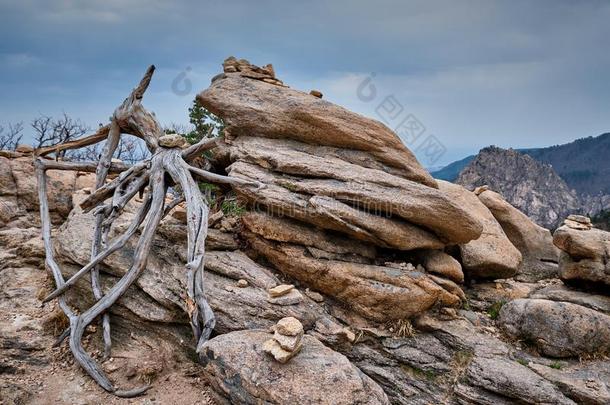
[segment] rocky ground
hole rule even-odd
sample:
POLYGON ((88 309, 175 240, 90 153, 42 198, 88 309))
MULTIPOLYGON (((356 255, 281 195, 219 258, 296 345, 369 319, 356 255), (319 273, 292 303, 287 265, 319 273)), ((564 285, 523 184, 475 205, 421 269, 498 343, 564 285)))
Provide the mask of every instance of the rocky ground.
MULTIPOLYGON (((186 210, 179 204, 162 222, 145 272, 111 310, 113 357, 103 361, 100 355, 100 327, 89 328, 84 344, 121 389, 150 383, 153 387, 139 398, 119 399, 102 391, 75 365, 66 342, 52 346, 67 324, 53 304, 39 303, 54 288, 44 269, 44 256, 36 216, 37 205, 30 158, 3 159, 0 174, 0 323, 0 397, 4 403, 166 403, 499 404, 605 404, 610 402, 610 278, 610 234, 591 227, 587 218, 572 215, 554 234, 536 224, 486 186, 473 191, 431 178, 388 128, 321 99, 319 92, 310 94, 292 90, 276 78, 272 66, 256 67, 243 60, 227 59, 222 72, 199 97, 201 104, 226 120, 225 140, 211 159, 215 171, 259 182, 263 187, 237 186, 218 190, 207 237, 204 282, 206 297, 217 317, 213 337, 199 353, 195 353, 185 296, 186 210)), ((91 177, 63 174, 52 181, 50 210, 55 222, 54 237, 56 255, 67 278, 88 263, 94 217, 79 206, 91 191, 91 177)), ((106 259, 100 271, 105 291, 123 275, 131 263, 135 241, 106 259)), ((68 303, 81 310, 92 304, 89 280, 82 280, 67 294, 68 303)), ((128 205, 109 235, 116 238, 128 225, 141 201, 128 205)))

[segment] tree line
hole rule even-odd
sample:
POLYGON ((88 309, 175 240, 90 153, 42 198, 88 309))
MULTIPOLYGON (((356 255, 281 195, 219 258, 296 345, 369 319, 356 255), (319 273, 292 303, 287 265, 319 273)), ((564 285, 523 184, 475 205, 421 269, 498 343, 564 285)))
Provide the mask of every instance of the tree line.
MULTIPOLYGON (((31 129, 30 145, 36 149, 70 141, 81 138, 94 130, 79 119, 72 118, 64 112, 58 118, 42 114, 31 121, 29 125, 31 129)), ((224 128, 224 121, 201 106, 194 100, 189 110, 189 125, 173 123, 164 127, 165 133, 177 133, 183 135, 192 145, 205 137, 217 136, 222 135, 224 128)), ((143 160, 149 156, 149 152, 142 140, 132 136, 122 137, 114 157, 128 163, 132 163, 143 160)), ((23 142, 25 127, 23 122, 0 125, 0 150, 9 150, 14 151, 23 142)), ((97 144, 75 151, 61 151, 57 157, 65 160, 80 161, 97 161, 104 144, 97 144)))

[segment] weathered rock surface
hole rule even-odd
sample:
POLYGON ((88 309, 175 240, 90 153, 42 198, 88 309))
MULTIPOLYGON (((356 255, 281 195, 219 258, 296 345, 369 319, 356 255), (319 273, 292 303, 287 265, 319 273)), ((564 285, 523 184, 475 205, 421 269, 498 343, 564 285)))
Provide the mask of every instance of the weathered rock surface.
MULTIPOLYGON (((39 211, 38 196, 36 187, 37 183, 33 161, 31 157, 11 159, 0 157, 0 227, 9 226, 20 227, 33 226, 39 223, 39 211)), ((68 215, 72 208, 72 195, 75 191, 93 185, 95 180, 95 175, 87 173, 82 173, 67 171, 51 170, 47 172, 48 178, 47 189, 50 215, 54 224, 61 223, 68 215)))
POLYGON ((312 257, 307 248, 297 244, 277 242, 265 239, 252 234, 245 234, 250 246, 278 269, 284 273, 317 290, 334 297, 349 306, 355 311, 369 318, 381 321, 411 317, 428 309, 438 302, 444 305, 457 306, 461 301, 460 297, 440 286, 425 273, 361 263, 312 257))
POLYGON ((223 118, 227 124, 231 135, 257 135, 266 137, 291 139, 308 144, 327 146, 344 149, 347 156, 354 151, 356 156, 361 156, 358 151, 364 151, 375 157, 381 167, 392 168, 403 177, 435 188, 435 181, 420 165, 412 153, 403 145, 398 136, 383 124, 351 112, 341 107, 303 92, 279 86, 275 86, 256 80, 251 80, 236 73, 226 73, 224 77, 214 81, 210 87, 197 96, 198 101, 213 113, 223 118))
POLYGON ((265 354, 262 347, 271 334, 260 330, 247 330, 234 332, 218 336, 204 345, 201 355, 201 360, 205 368, 205 374, 217 393, 232 403, 251 404, 265 403, 274 404, 316 404, 321 403, 344 404, 388 404, 389 402, 384 392, 374 381, 349 362, 346 357, 330 349, 311 336, 304 336, 302 349, 298 355, 285 364, 280 364, 265 354))
POLYGON ((439 250, 428 250, 421 252, 417 255, 421 261, 421 263, 428 272, 436 274, 458 283, 464 283, 464 276, 461 265, 458 261, 448 254, 439 250))
MULTIPOLYGON (((302 297, 296 305, 275 305, 269 302, 267 290, 282 283, 269 269, 257 264, 240 251, 224 250, 208 250, 205 259, 205 286, 206 296, 217 317, 216 331, 220 333, 257 327, 264 328, 272 326, 274 322, 287 316, 295 316, 309 327, 318 319, 327 316, 322 308, 312 300, 302 297), (250 286, 244 288, 237 287, 238 280, 246 280, 250 286)), ((116 315, 138 321, 172 323, 187 325, 186 306, 183 296, 186 286, 186 272, 184 268, 186 261, 186 226, 179 221, 168 216, 160 226, 160 234, 155 240, 152 253, 148 261, 147 268, 113 311, 123 311, 116 315)), ((56 241, 57 252, 68 277, 89 261, 89 251, 94 220, 92 213, 85 213, 75 204, 75 208, 59 231, 56 241)), ((134 237, 126 246, 106 259, 101 267, 102 284, 107 289, 121 277, 131 264, 136 241, 134 237)), ((85 277, 77 286, 74 297, 89 303, 90 290, 89 280, 85 277)), ((109 236, 114 237, 120 229, 127 225, 136 207, 130 205, 118 221, 109 236)), ((85 196, 77 193, 76 203, 85 196)))
POLYGON ((475 194, 458 185, 439 180, 439 189, 447 194, 454 201, 478 218, 483 224, 483 232, 480 237, 465 244, 460 245, 462 264, 466 275, 475 278, 508 278, 516 274, 521 263, 522 258, 521 254, 508 238, 500 225, 486 206, 479 200, 475 194))
POLYGON ((568 226, 562 226, 556 230, 553 236, 553 242, 562 252, 559 265, 559 277, 567 282, 582 283, 587 283, 610 286, 610 232, 594 229, 586 230, 574 229, 568 226))
POLYGON ((555 357, 565 357, 604 353, 610 350, 610 316, 575 304, 537 299, 518 299, 505 304, 500 311, 500 323, 506 332, 513 336, 530 341, 545 355, 555 357))
POLYGON ((521 252, 523 259, 515 278, 521 281, 531 282, 543 279, 556 277, 558 267, 559 251, 553 244, 553 239, 550 231, 536 224, 527 216, 507 202, 500 194, 490 190, 486 190, 477 195, 479 199, 491 212, 502 228, 504 232, 513 245, 521 252))

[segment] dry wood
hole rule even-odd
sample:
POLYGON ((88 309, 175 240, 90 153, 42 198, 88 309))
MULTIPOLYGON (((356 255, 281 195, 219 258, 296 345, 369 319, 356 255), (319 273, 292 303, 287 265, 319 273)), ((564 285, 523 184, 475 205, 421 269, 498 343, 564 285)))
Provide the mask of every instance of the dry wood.
POLYGON ((204 295, 203 271, 209 209, 191 173, 210 182, 234 185, 260 186, 259 183, 223 176, 190 166, 188 163, 218 144, 218 139, 205 139, 184 150, 160 147, 158 140, 164 134, 154 115, 142 108, 141 101, 155 69, 151 65, 138 85, 115 111, 109 124, 100 128, 96 134, 74 141, 37 150, 36 154, 42 156, 49 153, 82 147, 106 140, 99 162, 59 162, 38 158, 36 162, 42 229, 47 265, 55 279, 56 290, 43 301, 58 298, 60 307, 70 319, 70 327, 59 337, 56 346, 68 336, 70 348, 77 362, 104 389, 118 396, 127 397, 138 395, 146 390, 148 386, 126 391, 116 389, 99 365, 86 353, 81 343, 84 329, 99 316, 103 317, 103 334, 106 357, 110 354, 111 343, 108 310, 138 278, 145 269, 152 243, 161 219, 182 201, 186 202, 188 238, 186 271, 187 275, 187 311, 199 351, 210 335, 215 325, 215 317, 204 295), (46 170, 72 170, 96 173, 96 186, 91 195, 80 204, 84 212, 92 210, 96 220, 92 244, 90 261, 66 282, 53 256, 46 186, 46 170), (115 285, 104 294, 99 283, 98 266, 111 254, 122 248, 138 230, 144 223, 135 251, 131 267, 115 285), (134 135, 144 139, 153 157, 132 166, 112 162, 112 156, 123 133, 134 135), (91 276, 95 304, 80 315, 74 313, 66 303, 63 294, 88 272, 91 276), (107 236, 114 221, 122 214, 124 207, 138 194, 147 188, 146 198, 127 230, 108 243, 107 236), (183 195, 165 206, 165 197, 169 185, 166 180, 170 178, 179 185, 183 195), (115 179, 106 182, 109 173, 121 173, 115 179))

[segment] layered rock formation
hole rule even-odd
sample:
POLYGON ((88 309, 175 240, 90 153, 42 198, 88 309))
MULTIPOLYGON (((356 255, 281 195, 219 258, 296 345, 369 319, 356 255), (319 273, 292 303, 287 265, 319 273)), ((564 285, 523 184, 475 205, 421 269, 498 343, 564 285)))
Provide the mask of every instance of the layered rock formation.
POLYGON ((517 272, 516 279, 531 282, 555 277, 557 273, 559 252, 553 243, 553 238, 549 230, 534 223, 530 218, 507 202, 501 195, 486 188, 482 188, 475 191, 479 199, 490 211, 499 224, 510 241, 521 253, 523 259, 517 272))
POLYGON ((465 243, 478 238, 483 229, 480 219, 464 208, 437 185, 393 132, 383 125, 308 94, 225 70, 225 73, 215 78, 210 87, 198 96, 199 103, 226 121, 226 147, 231 163, 227 170, 230 176, 262 182, 263 188, 235 187, 237 194, 247 202, 251 212, 242 219, 247 230, 244 234, 251 248, 285 274, 348 305, 366 317, 380 321, 414 316, 437 304, 458 307, 462 293, 460 287, 437 271, 432 276, 422 268, 409 270, 384 265, 386 259, 380 248, 406 252, 422 249, 442 249, 446 246, 465 243))
POLYGON ((557 229, 553 236, 553 242, 562 252, 560 257, 559 272, 559 277, 568 282, 592 285, 604 285, 606 290, 610 284, 610 232, 592 228, 589 221, 588 225, 579 223, 567 218, 566 224, 557 229))

